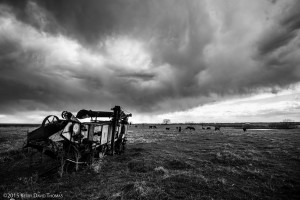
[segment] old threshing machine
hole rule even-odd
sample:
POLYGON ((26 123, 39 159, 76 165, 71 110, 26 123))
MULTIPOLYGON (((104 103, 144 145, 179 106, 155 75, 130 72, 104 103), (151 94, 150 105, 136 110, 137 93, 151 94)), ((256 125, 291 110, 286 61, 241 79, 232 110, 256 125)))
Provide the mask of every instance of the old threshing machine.
POLYGON ((59 119, 57 116, 51 115, 47 116, 43 121, 40 127, 28 133, 26 147, 36 149, 54 159, 60 160, 61 162, 62 169, 67 166, 73 166, 77 171, 80 164, 91 164, 95 158, 100 158, 106 155, 120 154, 125 151, 126 136, 128 128, 128 117, 132 116, 131 114, 127 114, 122 110, 120 106, 116 106, 109 111, 102 111, 80 110, 76 116, 67 111, 63 111, 61 115, 63 119, 59 119), (87 122, 81 122, 79 119, 84 120, 91 119, 87 122))

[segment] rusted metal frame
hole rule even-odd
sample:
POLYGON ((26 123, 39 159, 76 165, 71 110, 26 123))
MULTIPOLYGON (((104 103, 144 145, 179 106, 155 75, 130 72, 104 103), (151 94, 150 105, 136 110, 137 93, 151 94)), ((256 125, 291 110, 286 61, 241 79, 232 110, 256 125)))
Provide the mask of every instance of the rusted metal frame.
POLYGON ((116 106, 113 108, 112 109, 114 112, 112 122, 112 128, 111 143, 111 155, 115 154, 114 153, 115 140, 115 136, 116 128, 119 122, 120 117, 120 113, 121 109, 120 106, 116 106))

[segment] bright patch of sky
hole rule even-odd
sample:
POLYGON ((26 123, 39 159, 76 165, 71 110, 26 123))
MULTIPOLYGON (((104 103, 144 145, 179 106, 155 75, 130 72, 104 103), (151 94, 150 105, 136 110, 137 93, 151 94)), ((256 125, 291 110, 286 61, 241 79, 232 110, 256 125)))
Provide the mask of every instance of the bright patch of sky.
POLYGON ((155 116, 156 115, 149 116, 147 117, 139 115, 133 117, 133 121, 139 123, 146 123, 150 121, 154 121, 160 123, 165 119, 170 119, 174 123, 181 123, 190 122, 201 123, 230 122, 228 123, 237 122, 264 122, 281 121, 288 119, 295 121, 299 121, 300 117, 300 83, 292 88, 283 90, 275 94, 273 93, 263 93, 252 96, 237 98, 219 102, 208 104, 184 111, 164 114, 155 116))

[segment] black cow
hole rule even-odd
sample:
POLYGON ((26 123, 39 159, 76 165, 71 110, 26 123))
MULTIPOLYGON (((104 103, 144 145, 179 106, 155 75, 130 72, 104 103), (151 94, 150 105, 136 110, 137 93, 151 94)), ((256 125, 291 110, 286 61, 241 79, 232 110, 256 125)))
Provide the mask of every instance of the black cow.
POLYGON ((212 128, 210 127, 205 128, 208 130, 209 130, 212 128))
POLYGON ((170 128, 166 128, 166 130, 170 130, 170 128))
POLYGON ((149 126, 149 129, 152 129, 153 126, 149 126))
POLYGON ((219 126, 215 126, 215 131, 219 130, 220 132, 220 127, 219 126))
POLYGON ((195 128, 191 126, 187 126, 189 127, 186 127, 186 129, 193 130, 195 130, 195 128))

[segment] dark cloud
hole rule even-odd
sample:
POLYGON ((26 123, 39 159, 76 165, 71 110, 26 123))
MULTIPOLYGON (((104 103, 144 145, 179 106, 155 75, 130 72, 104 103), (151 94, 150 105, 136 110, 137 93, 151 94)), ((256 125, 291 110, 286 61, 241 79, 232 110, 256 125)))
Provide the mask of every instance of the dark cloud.
POLYGON ((143 81, 147 81, 151 80, 155 78, 155 74, 153 73, 145 72, 147 73, 127 73, 119 75, 119 77, 126 78, 133 80, 134 80, 138 79, 143 81))
POLYGON ((260 69, 260 73, 256 76, 255 81, 260 82, 264 85, 269 87, 276 86, 286 86, 292 83, 299 82, 300 77, 299 68, 300 61, 299 57, 300 53, 299 49, 300 29, 300 16, 299 12, 300 6, 300 1, 290 1, 290 4, 284 4, 281 9, 279 14, 275 15, 275 19, 271 25, 267 26, 265 30, 258 41, 258 50, 256 57, 259 62, 260 69))
POLYGON ((259 42, 258 49, 259 47, 259 53, 260 55, 264 55, 270 53, 271 53, 282 47, 284 47, 288 44, 294 39, 298 36, 299 38, 300 19, 300 15, 299 11, 300 7, 300 2, 298 1, 294 1, 294 2, 285 6, 281 11, 280 15, 276 16, 277 18, 275 22, 269 26, 263 34, 262 38, 259 42))
POLYGON ((3 114, 23 110, 64 110, 69 109, 76 111, 81 108, 94 109, 105 109, 116 104, 120 104, 132 111, 160 113, 176 110, 184 110, 228 96, 256 92, 262 89, 287 87, 291 84, 299 82, 300 78, 299 62, 299 33, 300 21, 298 1, 272 1, 270 5, 258 1, 228 4, 221 1, 185 1, 173 0, 151 1, 125 0, 92 0, 87 2, 79 0, 66 0, 58 1, 47 0, 43 1, 0 1, 0 87, 0 109, 3 114), (261 20, 269 17, 271 22, 261 20))

